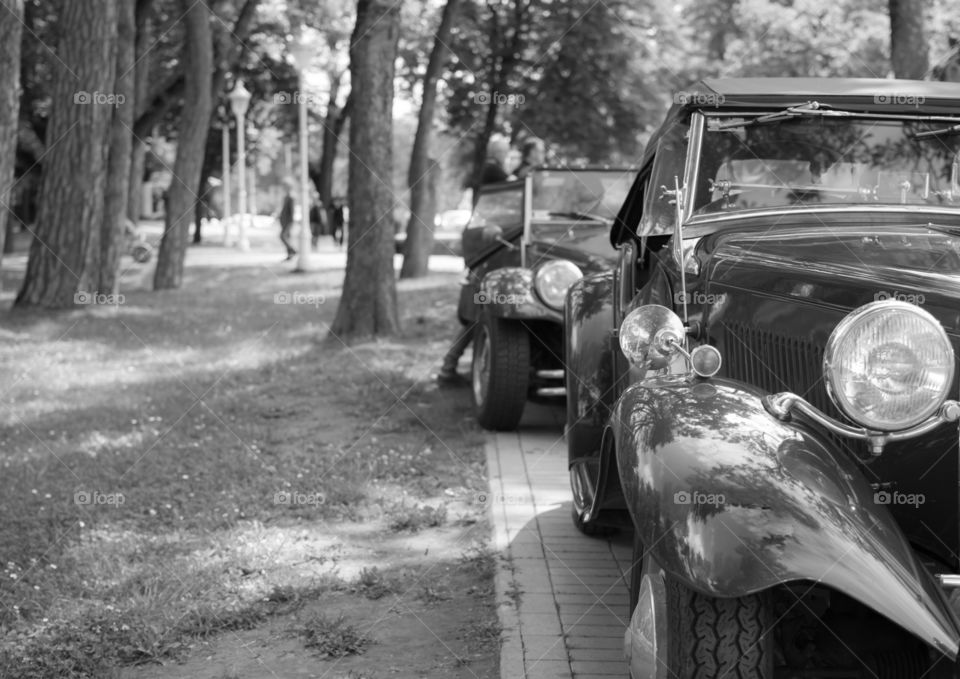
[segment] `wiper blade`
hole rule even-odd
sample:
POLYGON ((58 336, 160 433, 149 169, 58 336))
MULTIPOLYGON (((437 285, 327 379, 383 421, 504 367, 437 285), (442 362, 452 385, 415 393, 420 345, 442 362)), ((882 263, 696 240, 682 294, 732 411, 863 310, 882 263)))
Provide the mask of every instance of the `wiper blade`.
POLYGON ((938 136, 950 135, 956 133, 960 133, 960 124, 958 124, 943 128, 913 133, 909 135, 914 139, 921 139, 938 136))
POLYGON ((758 116, 750 120, 743 120, 713 123, 710 127, 712 131, 719 131, 743 128, 749 126, 781 121, 803 116, 838 117, 848 117, 853 115, 851 112, 825 109, 817 101, 811 101, 803 104, 786 108, 780 111, 758 116))

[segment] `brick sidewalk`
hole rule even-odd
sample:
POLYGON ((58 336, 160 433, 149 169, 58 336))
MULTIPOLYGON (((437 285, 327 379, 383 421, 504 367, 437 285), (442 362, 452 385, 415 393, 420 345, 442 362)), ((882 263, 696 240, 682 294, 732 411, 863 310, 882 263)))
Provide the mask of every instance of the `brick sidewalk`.
POLYGON ((609 540, 583 536, 572 524, 566 445, 562 435, 562 410, 529 405, 519 432, 490 434, 486 446, 495 549, 503 556, 497 578, 498 606, 504 629, 501 662, 501 679, 563 679, 628 676, 623 653, 623 635, 628 623, 628 589, 631 552, 630 535, 619 535, 609 540))

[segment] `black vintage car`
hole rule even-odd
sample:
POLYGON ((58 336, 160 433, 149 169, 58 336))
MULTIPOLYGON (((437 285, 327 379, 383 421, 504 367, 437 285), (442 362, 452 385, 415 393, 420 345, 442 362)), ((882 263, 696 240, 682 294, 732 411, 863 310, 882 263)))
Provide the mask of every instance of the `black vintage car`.
POLYGON ((490 430, 516 429, 528 398, 557 399, 565 394, 563 360, 563 304, 568 287, 585 273, 604 272, 615 265, 616 252, 609 242, 609 229, 635 175, 631 170, 557 168, 536 170, 524 179, 480 187, 478 201, 463 236, 463 252, 468 272, 462 287, 457 314, 464 325, 474 327, 471 382, 478 423, 490 430))
POLYGON ((624 639, 631 677, 689 679, 795 677, 955 677, 960 636, 960 482, 956 355, 960 342, 960 84, 894 80, 786 79, 710 79, 678 97, 644 155, 640 170, 609 234, 619 256, 615 270, 587 276, 571 286, 566 302, 567 438, 575 523, 589 534, 623 523, 634 526, 631 619, 624 639))

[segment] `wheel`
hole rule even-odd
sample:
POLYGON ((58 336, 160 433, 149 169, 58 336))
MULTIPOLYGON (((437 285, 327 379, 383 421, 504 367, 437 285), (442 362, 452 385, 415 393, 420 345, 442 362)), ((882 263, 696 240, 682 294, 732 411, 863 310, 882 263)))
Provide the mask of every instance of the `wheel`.
POLYGON ((152 252, 149 247, 142 245, 135 245, 131 253, 134 260, 139 263, 146 263, 150 261, 152 252))
POLYGON ((652 677, 659 679, 713 679, 726 676, 732 679, 772 679, 774 658, 773 617, 769 592, 735 598, 716 598, 701 594, 666 574, 644 550, 639 538, 635 535, 630 594, 632 613, 625 643, 631 678, 652 677))
POLYGON ((530 342, 528 333, 520 323, 483 314, 478 322, 473 343, 472 378, 472 387, 476 416, 480 425, 489 430, 506 431, 515 429, 520 421, 527 398, 530 366, 530 342))

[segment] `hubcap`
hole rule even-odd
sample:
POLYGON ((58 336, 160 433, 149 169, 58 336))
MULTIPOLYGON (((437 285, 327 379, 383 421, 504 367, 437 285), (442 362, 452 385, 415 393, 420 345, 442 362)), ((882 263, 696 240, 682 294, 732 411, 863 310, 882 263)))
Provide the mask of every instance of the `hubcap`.
POLYGON ((474 357, 472 367, 472 385, 475 402, 479 407, 485 403, 490 374, 491 346, 489 333, 484 326, 480 326, 480 341, 475 343, 474 351, 477 352, 474 357))
POLYGON ((667 640, 666 589, 662 570, 653 566, 649 559, 644 559, 645 572, 641 581, 638 603, 632 615, 629 627, 625 633, 624 641, 631 679, 666 679, 670 674, 667 664, 667 640))

